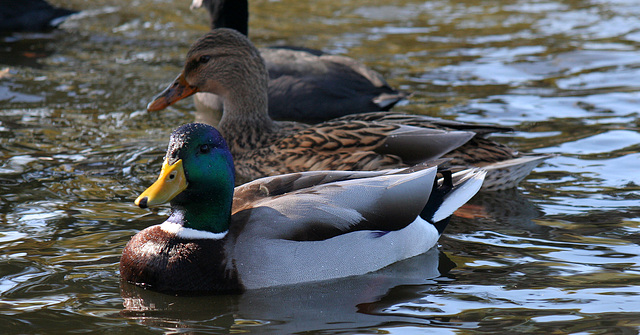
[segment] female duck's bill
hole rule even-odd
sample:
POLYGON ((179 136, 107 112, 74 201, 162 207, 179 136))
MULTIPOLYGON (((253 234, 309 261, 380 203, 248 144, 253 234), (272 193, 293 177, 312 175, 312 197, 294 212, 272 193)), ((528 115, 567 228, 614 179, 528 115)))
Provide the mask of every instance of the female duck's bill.
POLYGON ((485 173, 477 169, 462 171, 444 178, 438 178, 438 167, 434 164, 424 164, 405 169, 369 172, 337 171, 319 171, 296 173, 264 178, 233 188, 233 161, 223 138, 213 127, 202 124, 188 124, 173 132, 160 178, 135 201, 143 207, 170 202, 171 214, 163 224, 150 227, 136 234, 123 250, 120 266, 122 280, 153 290, 178 293, 203 292, 220 293, 330 279, 362 274, 377 270, 395 262, 426 252, 435 245, 451 214, 466 202, 480 189, 485 173))
POLYGON ((147 105, 147 111, 159 111, 164 109, 176 102, 192 95, 198 91, 197 87, 189 85, 186 81, 183 74, 180 74, 169 87, 168 87, 160 94, 153 99, 154 100, 147 105))

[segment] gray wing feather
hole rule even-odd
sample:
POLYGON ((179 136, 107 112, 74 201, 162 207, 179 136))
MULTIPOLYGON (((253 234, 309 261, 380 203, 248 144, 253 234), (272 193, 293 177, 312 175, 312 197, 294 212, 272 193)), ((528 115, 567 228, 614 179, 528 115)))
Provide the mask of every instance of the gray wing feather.
POLYGON ((264 237, 301 241, 306 240, 323 240, 337 235, 359 230, 374 230, 389 231, 402 229, 413 221, 421 212, 429 198, 437 172, 437 166, 426 167, 413 173, 402 173, 398 170, 386 171, 380 175, 368 178, 354 178, 324 183, 316 186, 300 189, 274 196, 266 196, 253 202, 251 207, 240 209, 236 211, 232 220, 243 225, 243 230, 258 230, 254 233, 264 237), (267 223, 260 219, 268 216, 271 220, 267 223), (251 224, 253 216, 258 224, 251 224))

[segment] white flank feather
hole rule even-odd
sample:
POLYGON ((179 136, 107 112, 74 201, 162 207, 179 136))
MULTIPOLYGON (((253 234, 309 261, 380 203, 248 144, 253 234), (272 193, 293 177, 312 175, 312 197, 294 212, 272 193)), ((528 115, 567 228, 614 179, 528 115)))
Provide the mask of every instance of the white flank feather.
POLYGON ((434 222, 438 222, 452 215, 455 211, 469 200, 479 191, 482 186, 486 172, 485 170, 475 169, 467 169, 459 172, 453 175, 454 179, 456 175, 467 174, 461 185, 460 185, 452 192, 446 196, 441 206, 434 214, 432 220, 434 222))

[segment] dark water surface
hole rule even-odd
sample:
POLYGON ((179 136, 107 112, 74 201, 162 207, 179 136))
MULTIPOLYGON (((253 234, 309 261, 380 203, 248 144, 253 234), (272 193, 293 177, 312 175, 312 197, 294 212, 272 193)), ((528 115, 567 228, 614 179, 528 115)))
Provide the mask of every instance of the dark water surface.
POLYGON ((132 235, 143 228, 162 221, 168 210, 140 210, 131 201, 156 178, 169 133, 177 125, 193 120, 191 100, 158 114, 147 114, 144 105, 178 73, 189 44, 208 29, 205 11, 189 12, 189 0, 51 0, 56 4, 87 11, 55 33, 2 35, 0 47, 0 333, 182 333, 325 333, 459 334, 482 333, 631 334, 640 332, 640 133, 638 129, 640 106, 640 5, 635 0, 533 1, 518 0, 344 1, 252 0, 251 39, 258 45, 288 44, 310 47, 355 57, 385 74, 392 85, 414 93, 410 101, 394 110, 460 120, 510 125, 518 131, 495 138, 524 151, 559 154, 537 168, 517 190, 479 194, 454 217, 437 250, 374 274, 324 283, 250 292, 239 296, 201 297, 173 297, 120 286, 117 268, 121 250, 132 235))

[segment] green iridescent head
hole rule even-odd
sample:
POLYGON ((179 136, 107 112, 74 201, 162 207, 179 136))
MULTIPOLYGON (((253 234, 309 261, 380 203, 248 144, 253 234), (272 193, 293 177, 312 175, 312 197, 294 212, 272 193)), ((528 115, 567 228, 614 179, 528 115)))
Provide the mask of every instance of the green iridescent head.
POLYGON ((171 134, 171 138, 160 175, 156 182, 138 197, 134 203, 143 208, 170 202, 172 209, 172 217, 179 218, 184 227, 219 233, 227 230, 233 197, 234 181, 234 169, 233 160, 226 143, 220 133, 213 127, 205 124, 191 123, 179 127, 171 134))

